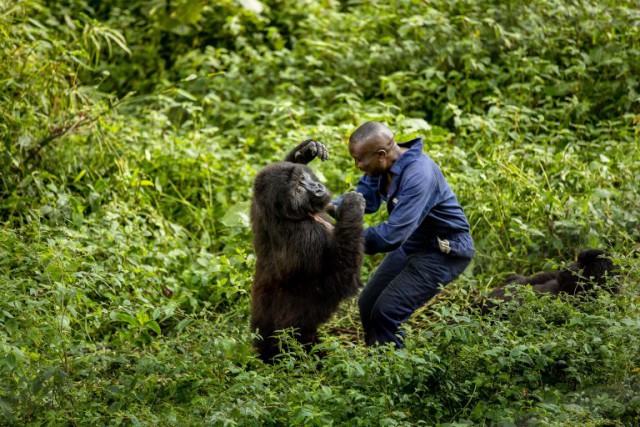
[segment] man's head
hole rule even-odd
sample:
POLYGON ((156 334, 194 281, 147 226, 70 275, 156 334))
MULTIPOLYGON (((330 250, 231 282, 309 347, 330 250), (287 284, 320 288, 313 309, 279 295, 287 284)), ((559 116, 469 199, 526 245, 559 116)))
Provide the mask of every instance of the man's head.
POLYGON ((349 151, 355 162, 355 166, 368 176, 377 177, 389 170, 396 159, 388 155, 394 150, 396 146, 393 134, 390 129, 380 122, 369 121, 357 128, 350 137, 349 142, 349 151))

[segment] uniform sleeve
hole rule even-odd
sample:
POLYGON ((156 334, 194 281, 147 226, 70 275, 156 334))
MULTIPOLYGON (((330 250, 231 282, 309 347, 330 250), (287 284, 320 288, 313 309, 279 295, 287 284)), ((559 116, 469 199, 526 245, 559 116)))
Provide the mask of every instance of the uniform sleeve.
POLYGON ((395 203, 388 220, 377 226, 365 228, 365 253, 370 254, 389 252, 401 246, 413 233, 433 207, 437 204, 439 192, 438 180, 433 170, 420 170, 416 168, 408 168, 403 173, 397 195, 386 203, 395 203))
MULTIPOLYGON (((356 192, 362 194, 366 202, 365 209, 365 213, 372 213, 377 212, 382 202, 382 199, 378 191, 379 187, 379 178, 371 178, 365 175, 357 182, 356 192)), ((342 202, 343 197, 342 195, 331 202, 334 206, 339 207, 342 202)))
POLYGON ((379 189, 380 178, 374 178, 364 175, 358 182, 356 189, 356 192, 362 194, 366 202, 365 209, 365 213, 373 213, 378 211, 382 201, 379 189))

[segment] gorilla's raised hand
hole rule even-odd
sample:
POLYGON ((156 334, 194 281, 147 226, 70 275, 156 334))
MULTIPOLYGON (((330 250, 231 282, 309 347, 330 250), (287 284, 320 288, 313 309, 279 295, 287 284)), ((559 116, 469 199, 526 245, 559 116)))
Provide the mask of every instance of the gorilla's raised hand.
POLYGON ((303 164, 307 164, 315 158, 320 158, 321 162, 326 160, 330 157, 328 151, 324 145, 312 139, 308 139, 301 143, 288 153, 284 160, 289 162, 303 164))

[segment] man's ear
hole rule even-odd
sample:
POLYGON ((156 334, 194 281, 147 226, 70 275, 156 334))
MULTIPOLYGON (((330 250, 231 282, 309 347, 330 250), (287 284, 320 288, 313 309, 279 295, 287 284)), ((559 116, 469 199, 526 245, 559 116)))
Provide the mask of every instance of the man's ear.
POLYGON ((381 149, 377 151, 377 155, 379 159, 382 159, 386 157, 387 153, 387 151, 383 149, 381 149))

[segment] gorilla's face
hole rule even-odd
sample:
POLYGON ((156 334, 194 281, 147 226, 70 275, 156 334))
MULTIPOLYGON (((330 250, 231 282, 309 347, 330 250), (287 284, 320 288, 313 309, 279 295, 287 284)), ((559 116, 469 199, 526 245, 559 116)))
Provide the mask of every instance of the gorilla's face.
POLYGON ((331 194, 321 182, 316 178, 311 169, 304 165, 285 162, 271 164, 265 168, 257 175, 254 187, 254 197, 262 209, 270 211, 276 216, 292 219, 300 219, 322 211, 331 200, 331 194))
POLYGON ((311 173, 304 171, 299 175, 297 182, 293 190, 292 204, 297 205, 300 210, 316 212, 322 210, 330 201, 331 195, 324 185, 317 180, 311 173))

